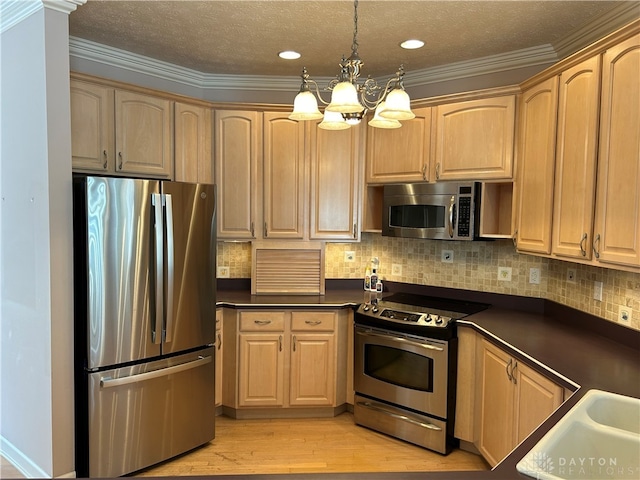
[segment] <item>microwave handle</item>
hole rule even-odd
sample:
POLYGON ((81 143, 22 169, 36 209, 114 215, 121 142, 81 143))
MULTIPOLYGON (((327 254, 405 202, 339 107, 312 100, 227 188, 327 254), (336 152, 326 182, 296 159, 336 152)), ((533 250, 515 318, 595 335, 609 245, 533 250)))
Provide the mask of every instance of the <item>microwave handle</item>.
POLYGON ((449 209, 449 226, 448 224, 449 235, 452 239, 454 237, 455 221, 455 206, 456 198, 455 196, 451 196, 450 204, 449 209))

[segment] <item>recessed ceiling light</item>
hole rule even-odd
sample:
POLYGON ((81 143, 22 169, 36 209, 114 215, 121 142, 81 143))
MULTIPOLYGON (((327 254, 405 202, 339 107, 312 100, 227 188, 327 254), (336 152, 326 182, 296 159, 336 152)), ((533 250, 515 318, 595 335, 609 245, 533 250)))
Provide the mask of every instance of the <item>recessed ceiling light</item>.
POLYGON ((405 41, 400 44, 401 47, 405 49, 416 49, 420 48, 424 46, 424 42, 420 40, 415 39, 411 39, 405 41))
POLYGON ((297 52, 288 50, 289 51, 282 51, 278 53, 279 57, 284 59, 291 60, 297 59, 301 57, 301 54, 297 52))

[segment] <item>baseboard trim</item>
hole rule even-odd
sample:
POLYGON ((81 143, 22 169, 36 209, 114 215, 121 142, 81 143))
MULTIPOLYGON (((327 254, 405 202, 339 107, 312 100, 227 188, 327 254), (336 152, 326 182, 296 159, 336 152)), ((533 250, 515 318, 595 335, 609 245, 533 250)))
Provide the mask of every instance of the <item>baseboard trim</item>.
POLYGON ((48 478, 52 476, 46 472, 34 462, 24 453, 3 436, 0 436, 0 454, 27 478, 48 478))

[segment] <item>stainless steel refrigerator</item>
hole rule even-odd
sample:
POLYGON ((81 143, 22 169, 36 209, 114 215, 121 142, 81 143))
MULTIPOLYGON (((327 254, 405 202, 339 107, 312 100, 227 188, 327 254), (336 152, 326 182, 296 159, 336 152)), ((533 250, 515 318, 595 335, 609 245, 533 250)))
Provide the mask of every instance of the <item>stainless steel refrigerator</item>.
POLYGON ((74 235, 76 474, 80 477, 116 477, 147 467, 206 443, 214 438, 215 246, 215 186, 150 180, 83 176, 76 176, 73 181, 74 235))

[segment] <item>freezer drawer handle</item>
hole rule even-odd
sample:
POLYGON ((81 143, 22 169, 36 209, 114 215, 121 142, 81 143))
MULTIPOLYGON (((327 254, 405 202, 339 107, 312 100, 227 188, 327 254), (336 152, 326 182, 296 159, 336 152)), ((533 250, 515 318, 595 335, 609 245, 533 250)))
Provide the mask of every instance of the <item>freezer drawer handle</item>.
POLYGON ((434 424, 422 422, 404 415, 393 412, 375 404, 368 402, 358 402, 358 405, 362 407, 371 409, 400 420, 425 428, 437 431, 441 431, 442 429, 434 424))
POLYGON ((108 377, 101 378, 100 385, 103 388, 107 388, 119 386, 150 380, 156 378, 178 373, 205 365, 212 362, 212 356, 208 356, 206 357, 201 357, 197 360, 166 368, 140 374, 115 379, 108 377))

